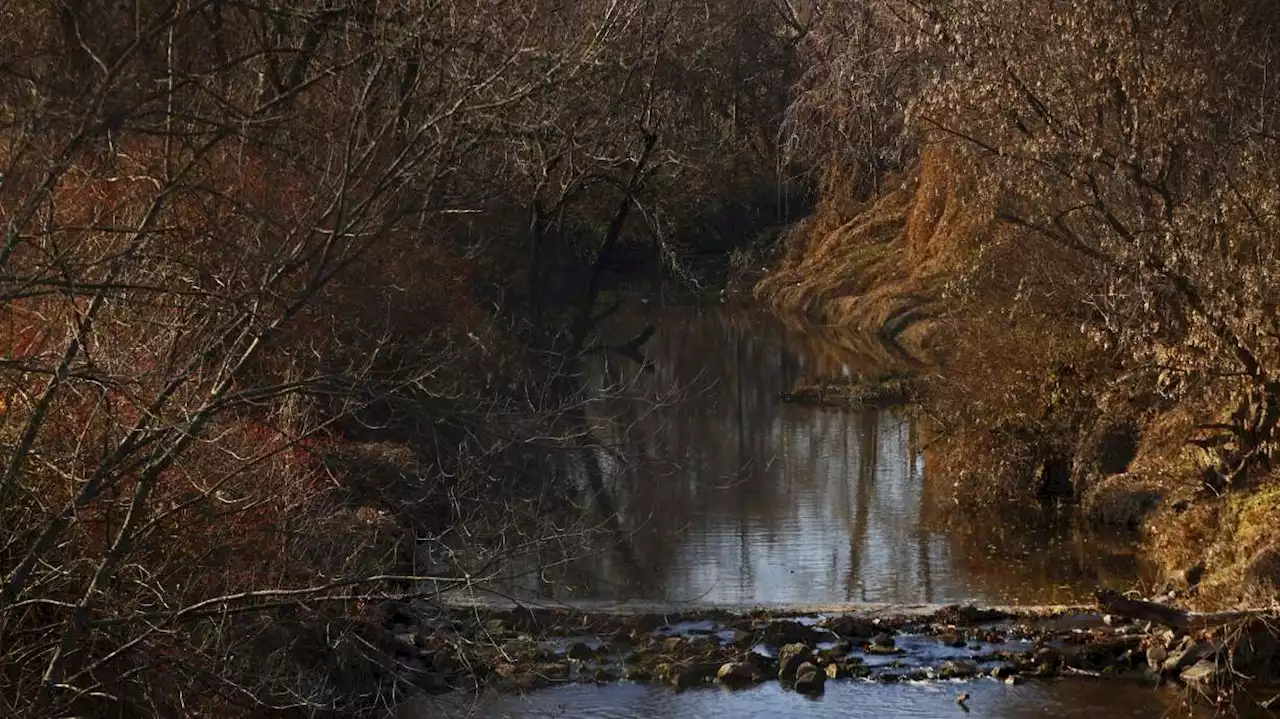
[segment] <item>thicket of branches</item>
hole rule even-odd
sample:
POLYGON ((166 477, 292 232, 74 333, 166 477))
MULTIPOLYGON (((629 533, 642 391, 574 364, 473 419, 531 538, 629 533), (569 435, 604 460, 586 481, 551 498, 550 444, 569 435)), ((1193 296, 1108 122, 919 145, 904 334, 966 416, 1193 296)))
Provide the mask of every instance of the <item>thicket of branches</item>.
MULTIPOLYGON (((1280 18, 1272 4, 1261 2, 1116 0, 905 2, 886 0, 829 10, 817 20, 804 46, 807 71, 788 119, 809 157, 842 169, 828 186, 844 194, 823 203, 860 202, 875 191, 864 181, 894 171, 917 177, 944 175, 970 192, 969 212, 991 216, 980 238, 937 238, 978 245, 977 286, 958 287, 1006 302, 1004 330, 1025 331, 1013 318, 1039 314, 1068 345, 1055 367, 1022 360, 1045 355, 1044 339, 1000 362, 1038 375, 1026 379, 1004 373, 1007 395, 1017 382, 1029 382, 1047 397, 1057 389, 1056 372, 1087 357, 1109 366, 1096 380, 1128 382, 1131 393, 1223 409, 1203 417, 1199 442, 1217 456, 1210 485, 1219 490, 1267 467, 1280 417, 1278 367, 1276 208, 1279 201, 1276 82, 1280 18), (923 163, 945 156, 946 166, 920 169, 923 163)), ((950 192, 921 182, 918 193, 950 192)))
MULTIPOLYGON (((226 715, 275 709, 353 713, 385 711, 387 698, 365 695, 324 671, 322 655, 336 652, 343 624, 323 624, 307 646, 279 627, 360 614, 366 598, 413 590, 418 539, 441 534, 499 536, 520 517, 565 503, 545 476, 556 451, 581 445, 576 357, 592 347, 593 307, 609 265, 629 242, 678 256, 690 232, 715 223, 696 198, 775 186, 774 128, 801 24, 788 4, 631 0, 573 3, 542 0, 350 2, 228 2, 224 0, 13 2, 0 7, 0 442, 0 708, 5 717, 226 715)), ((504 541, 538 541, 537 528, 512 532, 504 541)))

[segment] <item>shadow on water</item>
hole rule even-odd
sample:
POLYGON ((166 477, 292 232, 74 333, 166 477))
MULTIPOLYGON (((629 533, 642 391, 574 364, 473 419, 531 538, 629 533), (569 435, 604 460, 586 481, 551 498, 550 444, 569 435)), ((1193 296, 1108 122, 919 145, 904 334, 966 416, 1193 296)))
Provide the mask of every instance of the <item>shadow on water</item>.
POLYGON ((718 306, 653 307, 605 327, 606 341, 623 341, 652 321, 658 330, 643 348, 653 371, 617 356, 600 356, 590 373, 602 396, 588 411, 594 433, 609 449, 601 454, 602 481, 617 512, 626 552, 606 551, 513 581, 505 590, 551 599, 694 601, 725 604, 814 604, 854 602, 927 603, 970 601, 982 603, 1058 603, 1084 598, 1100 583, 1125 584, 1137 571, 1122 545, 1096 540, 1056 524, 1010 525, 1007 518, 959 518, 937 507, 915 423, 908 413, 893 410, 846 412, 784 404, 779 396, 800 381, 885 371, 895 360, 889 353, 862 352, 786 326, 764 311, 718 306))

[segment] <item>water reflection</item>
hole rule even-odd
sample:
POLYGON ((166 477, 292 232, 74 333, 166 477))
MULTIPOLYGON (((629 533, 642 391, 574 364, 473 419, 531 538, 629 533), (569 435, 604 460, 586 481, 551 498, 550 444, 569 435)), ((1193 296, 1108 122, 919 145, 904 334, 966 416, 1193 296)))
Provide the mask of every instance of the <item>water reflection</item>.
POLYGON ((598 434, 612 450, 603 456, 607 482, 628 540, 627 560, 606 549, 588 558, 525 578, 515 589, 552 598, 640 599, 731 604, 822 604, 852 602, 1062 602, 1084 597, 1098 580, 1132 577, 1133 568, 1124 556, 1108 557, 1102 545, 1059 531, 1030 530, 985 520, 946 525, 932 503, 918 434, 909 416, 893 411, 842 412, 783 404, 778 397, 800 380, 883 370, 890 354, 856 353, 786 327, 763 312, 717 306, 657 308, 614 322, 605 341, 621 342, 652 321, 658 330, 645 347, 652 371, 617 356, 600 359, 592 375, 604 398, 591 409, 598 434))
MULTIPOLYGON (((1175 714, 1189 716, 1179 705, 1179 697, 1144 686, 1117 681, 1093 682, 1080 681, 1034 682, 1012 687, 989 679, 961 684, 953 682, 885 684, 862 682, 828 682, 826 695, 814 701, 772 683, 738 692, 704 689, 679 692, 652 685, 566 686, 519 696, 492 696, 478 699, 469 697, 428 700, 404 714, 412 719, 428 716, 469 716, 485 719, 504 717, 607 717, 615 719, 645 719, 661 717, 802 717, 843 719, 947 716, 996 719, 1029 719, 1033 717, 1129 717, 1135 719, 1157 719, 1175 714), (971 694, 965 712, 953 700, 960 690, 971 694)), ((1211 716, 1212 712, 1197 710, 1191 716, 1211 716)))

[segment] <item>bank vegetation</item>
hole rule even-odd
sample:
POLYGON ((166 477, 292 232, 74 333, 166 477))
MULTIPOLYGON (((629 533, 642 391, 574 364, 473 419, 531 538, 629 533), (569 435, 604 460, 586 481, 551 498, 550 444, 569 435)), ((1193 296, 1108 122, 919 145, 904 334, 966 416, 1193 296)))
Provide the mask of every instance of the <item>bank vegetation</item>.
POLYGON ((906 2, 875 0, 817 13, 801 48, 804 69, 784 126, 819 178, 820 205, 791 235, 784 261, 756 289, 770 303, 826 323, 851 325, 897 343, 932 361, 930 480, 944 484, 964 507, 1078 503, 1090 521, 1141 531, 1150 554, 1173 578, 1203 575, 1194 600, 1206 605, 1268 603, 1280 588, 1279 494, 1272 464, 1280 418, 1277 215, 1280 205, 1277 71, 1280 12, 1269 2, 1107 0, 906 2))
POLYGON ((564 3, 545 0, 349 2, 183 0, 8 2, 0 10, 0 681, 0 713, 7 717, 383 716, 407 695, 446 676, 441 667, 405 666, 383 636, 404 607, 387 598, 433 599, 437 590, 485 576, 499 560, 551 544, 573 551, 600 545, 581 488, 557 468, 595 458, 580 368, 584 356, 603 351, 592 330, 609 306, 599 300, 617 270, 664 266, 679 271, 704 238, 730 238, 784 220, 775 141, 799 31, 787 4, 686 3, 657 0, 564 3))

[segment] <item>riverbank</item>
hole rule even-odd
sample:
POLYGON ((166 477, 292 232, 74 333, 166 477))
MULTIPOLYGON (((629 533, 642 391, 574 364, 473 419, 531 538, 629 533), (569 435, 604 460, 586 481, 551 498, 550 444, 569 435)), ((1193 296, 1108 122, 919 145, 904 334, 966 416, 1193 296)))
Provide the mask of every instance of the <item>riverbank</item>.
POLYGON ((887 1, 818 18, 801 55, 815 68, 800 85, 788 124, 819 182, 816 210, 790 231, 782 258, 756 286, 756 295, 780 311, 879 337, 920 359, 927 475, 951 493, 959 512, 997 509, 1003 516, 1072 504, 1086 522, 1133 532, 1163 576, 1142 593, 1175 589, 1179 603, 1202 608, 1269 605, 1280 596, 1280 478, 1272 460, 1280 446, 1280 348, 1276 309, 1280 259, 1275 241, 1276 134, 1239 119, 1276 99, 1256 78, 1257 58, 1271 58, 1279 16, 1262 4, 1181 7, 1156 21, 1115 22, 1132 8, 1101 0, 1062 14, 1031 3, 1017 11, 976 1, 920 6, 887 1))
MULTIPOLYGON (((902 188, 853 210, 852 220, 833 202, 793 230, 787 257, 756 286, 756 295, 779 311, 873 336, 911 358, 909 371, 887 370, 799 386, 784 395, 786 400, 815 405, 854 408, 906 403, 919 408, 928 476, 951 494, 958 512, 976 514, 997 507, 1033 514, 1046 505, 1072 504, 1087 524, 1139 536, 1144 555, 1159 567, 1157 585, 1137 587, 1144 592, 1181 590, 1178 601, 1203 610, 1265 605, 1280 595, 1280 539, 1261 529, 1280 521, 1280 496, 1265 465, 1253 467, 1234 482, 1222 483, 1232 461, 1230 426, 1241 411, 1223 381, 1195 385, 1183 374, 1126 360, 1092 324, 1085 307, 1063 306, 1050 278, 1012 273, 1008 228, 947 190, 949 181, 918 170, 902 188), (942 224, 959 212, 971 216, 959 229, 942 224), (927 210, 939 194, 950 198, 945 209, 927 210), (998 238, 979 251, 978 234, 998 238), (897 209, 885 219, 885 202, 897 209), (939 224, 921 227, 929 216, 939 224), (936 260, 922 263, 920 252, 936 260)), ((1032 266, 1054 264, 1053 249, 1034 243, 1020 245, 1032 266)))

